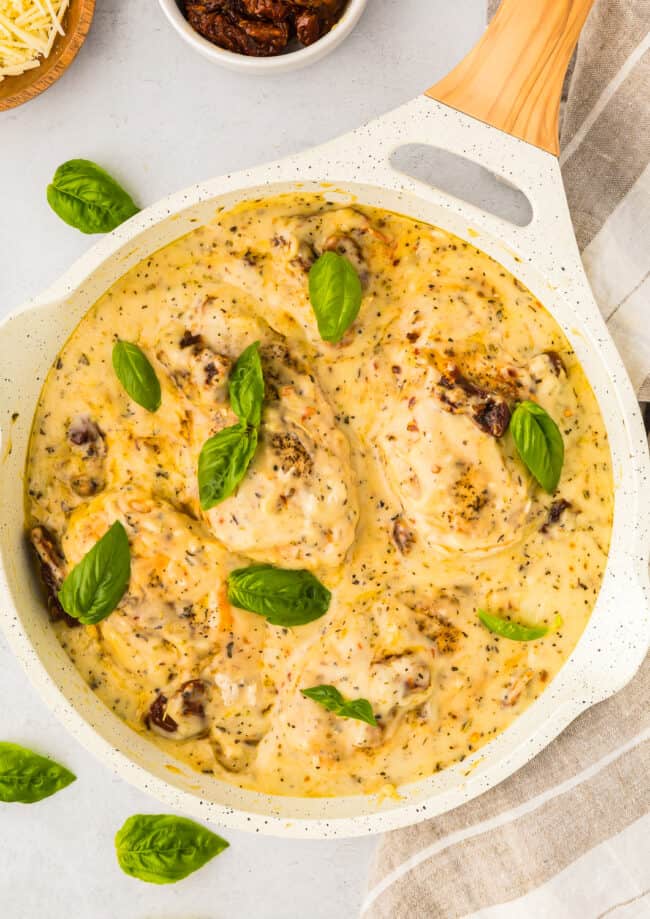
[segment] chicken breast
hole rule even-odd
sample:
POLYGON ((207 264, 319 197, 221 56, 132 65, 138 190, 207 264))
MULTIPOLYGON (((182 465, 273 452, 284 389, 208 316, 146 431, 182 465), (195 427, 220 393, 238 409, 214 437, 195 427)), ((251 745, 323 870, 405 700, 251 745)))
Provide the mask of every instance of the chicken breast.
POLYGON ((293 375, 292 383, 280 383, 276 396, 264 410, 258 450, 248 473, 234 495, 207 512, 207 519, 214 535, 231 550, 254 559, 285 567, 315 569, 340 565, 353 541, 358 517, 357 499, 351 472, 349 446, 316 382, 307 375, 293 375))
POLYGON ((126 527, 131 553, 131 576, 129 585, 116 610, 96 626, 97 640, 109 664, 134 678, 149 691, 163 690, 167 693, 196 675, 202 659, 212 652, 224 628, 228 626, 224 587, 226 572, 224 552, 202 527, 164 502, 158 501, 130 487, 116 492, 106 492, 72 514, 61 540, 67 571, 71 570, 117 519, 126 527))
POLYGON ((369 435, 399 509, 397 541, 407 543, 418 537, 433 551, 481 554, 501 550, 524 539, 531 520, 532 494, 535 484, 518 455, 508 429, 511 412, 518 402, 528 399, 538 401, 559 421, 575 402, 562 365, 552 354, 536 355, 528 366, 519 364, 504 350, 495 355, 476 338, 443 342, 433 329, 415 325, 416 331, 409 332, 409 315, 399 318, 386 337, 381 360, 373 358, 368 367, 369 391, 375 396, 377 413, 369 435))
POLYGON ((416 626, 407 607, 396 599, 360 598, 353 610, 340 610, 333 620, 289 661, 288 678, 281 687, 271 730, 260 746, 256 767, 260 771, 283 750, 298 758, 297 768, 324 768, 350 758, 361 750, 371 755, 373 750, 389 742, 408 715, 434 697, 435 646, 416 626), (371 700, 377 726, 349 718, 340 718, 302 695, 300 690, 320 685, 333 685, 348 699, 364 698, 371 700))
MULTIPOLYGON (((261 319, 222 299, 210 298, 197 303, 183 325, 176 323, 165 329, 158 342, 157 354, 186 403, 190 422, 191 454, 196 459, 205 441, 220 430, 238 422, 229 405, 228 378, 238 356, 249 345, 258 340, 265 383, 265 402, 257 452, 249 471, 234 495, 207 512, 204 518, 216 538, 230 550, 258 560, 291 567, 315 568, 340 564, 354 538, 358 509, 350 465, 350 449, 314 376, 305 371, 303 354, 291 352, 284 339, 261 319)), ((182 503, 191 505, 199 514, 196 476, 188 476, 183 487, 182 503)))

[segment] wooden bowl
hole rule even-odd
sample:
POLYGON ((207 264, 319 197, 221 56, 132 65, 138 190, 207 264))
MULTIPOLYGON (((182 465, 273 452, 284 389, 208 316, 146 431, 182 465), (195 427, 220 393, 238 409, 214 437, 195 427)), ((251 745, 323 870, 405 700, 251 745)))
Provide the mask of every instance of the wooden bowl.
POLYGON ((50 55, 41 62, 40 66, 17 76, 9 76, 0 81, 0 111, 7 110, 22 104, 42 93, 62 75, 76 56, 88 33, 93 17, 95 6, 95 0, 71 0, 63 20, 64 36, 58 35, 55 40, 50 55))

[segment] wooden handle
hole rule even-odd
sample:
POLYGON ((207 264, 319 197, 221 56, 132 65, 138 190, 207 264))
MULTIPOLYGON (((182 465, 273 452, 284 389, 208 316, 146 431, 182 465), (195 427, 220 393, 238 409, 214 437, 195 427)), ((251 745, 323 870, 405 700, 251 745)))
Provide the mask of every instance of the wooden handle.
POLYGON ((428 96, 556 155, 559 151, 558 124, 561 95, 564 77, 580 32, 594 0, 502 0, 500 7, 483 36, 461 63, 444 78, 426 92, 428 96))

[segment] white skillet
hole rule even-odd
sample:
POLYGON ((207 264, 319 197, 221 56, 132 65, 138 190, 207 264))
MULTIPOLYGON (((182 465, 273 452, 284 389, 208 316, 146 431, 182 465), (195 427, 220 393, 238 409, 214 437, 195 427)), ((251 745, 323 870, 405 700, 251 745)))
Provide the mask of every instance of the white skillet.
POLYGON ((591 294, 574 239, 557 160, 557 117, 561 80, 591 0, 505 0, 491 27, 468 58, 430 93, 337 140, 288 159, 193 186, 150 207, 98 243, 51 288, 11 316, 0 329, 0 399, 2 431, 0 491, 0 617, 11 646, 42 695, 70 732, 120 775, 172 807, 220 825, 272 834, 303 837, 352 836, 392 829, 439 814, 490 788, 527 762, 584 709, 620 689, 634 674, 647 650, 650 630, 647 574, 650 507, 648 456, 642 424, 632 388, 591 294), (554 315, 569 338, 593 386, 606 421, 612 450, 616 493, 613 537, 606 576, 593 616, 573 655, 546 691, 505 733, 460 765, 400 790, 401 798, 356 797, 323 799, 275 798, 240 790, 173 763, 150 743, 130 730, 97 699, 65 655, 49 626, 23 534, 22 474, 31 419, 43 379, 62 344, 85 312, 116 279, 144 257, 244 198, 301 189, 322 190, 321 183, 332 183, 324 192, 338 200, 355 199, 438 225, 481 247, 523 281, 554 315), (521 188, 532 202, 533 220, 527 227, 517 227, 393 170, 390 153, 405 143, 431 144, 464 156, 521 188))

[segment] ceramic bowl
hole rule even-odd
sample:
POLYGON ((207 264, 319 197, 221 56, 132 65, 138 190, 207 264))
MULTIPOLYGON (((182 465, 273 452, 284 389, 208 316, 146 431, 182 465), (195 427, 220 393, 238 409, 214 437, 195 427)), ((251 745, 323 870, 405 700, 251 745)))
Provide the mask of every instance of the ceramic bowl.
POLYGON ((367 0, 349 0, 346 9, 337 23, 327 34, 310 46, 297 48, 271 57, 252 57, 223 49, 204 38, 193 29, 182 12, 178 0, 159 0, 160 5, 168 21, 183 39, 196 51, 215 63, 228 69, 244 73, 259 74, 282 73, 297 70, 324 57, 340 45, 356 26, 367 4, 367 0))

